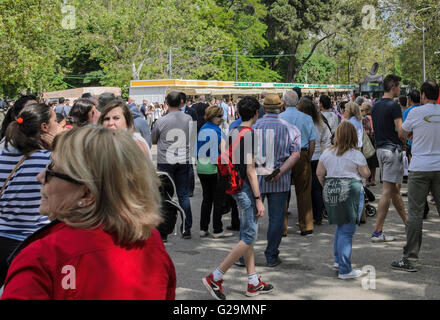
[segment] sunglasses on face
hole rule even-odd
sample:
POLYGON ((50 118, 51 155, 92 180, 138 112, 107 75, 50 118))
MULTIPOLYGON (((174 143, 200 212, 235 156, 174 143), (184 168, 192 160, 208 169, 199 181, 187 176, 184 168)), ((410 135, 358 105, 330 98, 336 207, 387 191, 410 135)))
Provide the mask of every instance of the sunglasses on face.
POLYGON ((52 169, 54 166, 53 162, 50 162, 47 166, 45 170, 45 183, 48 183, 48 176, 56 177, 63 180, 76 184, 80 185, 84 184, 74 179, 67 175, 53 171, 52 169))

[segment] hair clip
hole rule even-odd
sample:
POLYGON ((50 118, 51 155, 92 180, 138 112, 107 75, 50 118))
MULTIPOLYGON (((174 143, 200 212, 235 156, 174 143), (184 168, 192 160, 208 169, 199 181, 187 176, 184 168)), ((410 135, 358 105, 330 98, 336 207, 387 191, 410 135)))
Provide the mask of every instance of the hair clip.
POLYGON ((19 119, 18 117, 16 121, 21 125, 22 123, 23 125, 23 118, 19 117, 19 119))

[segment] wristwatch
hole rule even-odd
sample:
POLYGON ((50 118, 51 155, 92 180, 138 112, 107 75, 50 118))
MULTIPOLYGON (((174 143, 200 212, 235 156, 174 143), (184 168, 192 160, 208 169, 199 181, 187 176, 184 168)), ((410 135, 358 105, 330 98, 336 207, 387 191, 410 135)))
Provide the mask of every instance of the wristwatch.
POLYGON ((262 198, 259 196, 254 196, 254 200, 257 200, 262 198))

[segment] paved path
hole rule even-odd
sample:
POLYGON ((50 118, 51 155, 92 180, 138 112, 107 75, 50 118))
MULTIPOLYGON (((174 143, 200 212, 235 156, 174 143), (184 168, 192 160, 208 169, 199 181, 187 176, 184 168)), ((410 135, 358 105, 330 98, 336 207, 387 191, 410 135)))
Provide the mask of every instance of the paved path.
MULTIPOLYGON (((335 227, 324 220, 323 226, 315 226, 314 235, 303 237, 298 234, 296 202, 296 198, 292 196, 289 210, 292 211, 289 221, 288 236, 282 239, 280 250, 280 257, 283 262, 275 268, 266 267, 264 254, 268 221, 267 210, 265 217, 260 220, 258 240, 255 247, 257 272, 263 275, 264 281, 272 283, 275 288, 273 293, 256 297, 251 299, 408 299, 440 299, 440 219, 434 206, 430 206, 431 210, 428 219, 424 223, 423 242, 420 257, 420 272, 410 273, 391 269, 390 263, 401 257, 406 238, 403 224, 393 206, 390 211, 383 230, 396 237, 396 241, 387 243, 374 244, 369 241, 374 228, 375 218, 367 218, 367 223, 360 226, 354 236, 352 260, 353 267, 361 269, 365 266, 373 266, 375 273, 375 289, 366 289, 361 285, 369 283, 366 278, 350 280, 338 280, 336 271, 332 269, 333 255, 333 242, 335 227)), ((177 276, 177 287, 176 298, 183 300, 189 299, 204 300, 212 298, 201 284, 201 278, 216 268, 238 240, 238 233, 232 238, 218 240, 199 237, 199 226, 201 199, 201 187, 196 177, 195 195, 191 200, 193 215, 192 240, 182 240, 179 235, 170 235, 166 247, 175 264, 177 276)), ((247 280, 245 268, 233 266, 225 276, 224 291, 228 300, 249 299, 244 296, 247 280)), ((379 199, 381 189, 380 185, 371 189, 379 199)), ((230 224, 230 214, 223 216, 224 227, 230 224)), ((406 192, 406 184, 401 190, 406 192)), ((372 204, 377 207, 377 200, 372 204)))

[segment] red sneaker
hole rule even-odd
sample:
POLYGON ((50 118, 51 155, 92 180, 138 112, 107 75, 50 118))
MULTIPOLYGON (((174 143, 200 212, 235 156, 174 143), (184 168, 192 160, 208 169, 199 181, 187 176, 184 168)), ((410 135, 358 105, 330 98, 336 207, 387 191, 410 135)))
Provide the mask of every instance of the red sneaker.
POLYGON ((256 286, 249 284, 248 285, 247 291, 245 295, 249 297, 258 296, 256 295, 262 294, 269 293, 273 291, 274 287, 270 284, 266 284, 265 282, 261 281, 261 275, 259 278, 259 284, 256 286))
POLYGON ((202 279, 202 283, 213 297, 218 300, 226 300, 226 298, 222 291, 222 286, 223 280, 218 281, 214 281, 212 273, 207 276, 203 278, 202 279))

